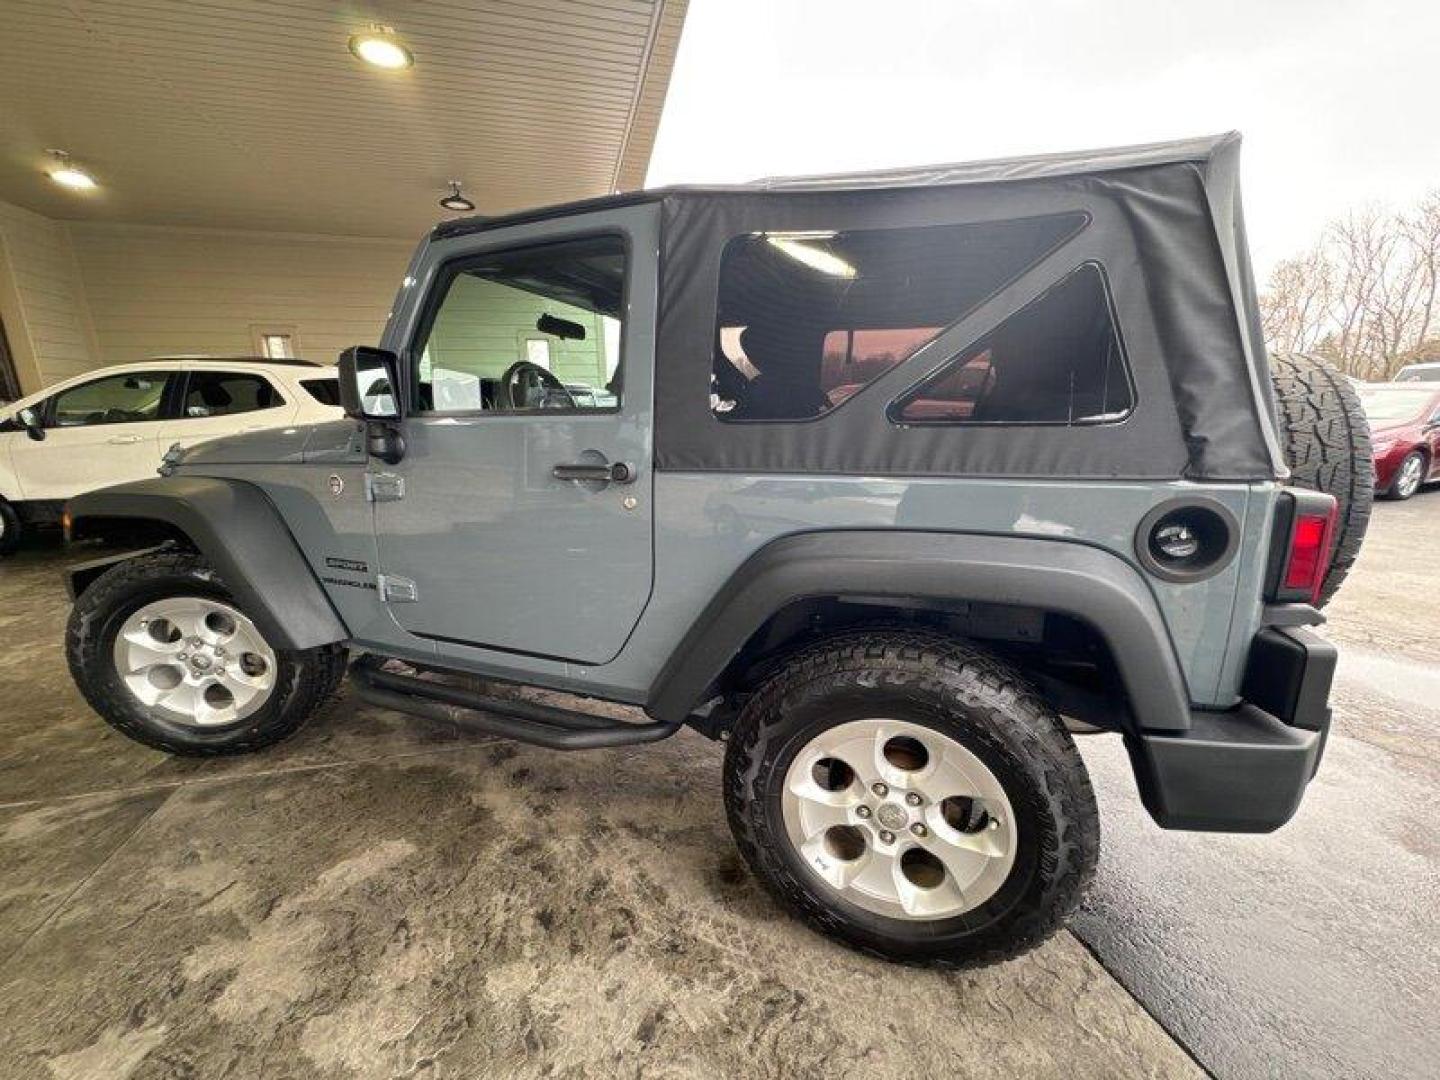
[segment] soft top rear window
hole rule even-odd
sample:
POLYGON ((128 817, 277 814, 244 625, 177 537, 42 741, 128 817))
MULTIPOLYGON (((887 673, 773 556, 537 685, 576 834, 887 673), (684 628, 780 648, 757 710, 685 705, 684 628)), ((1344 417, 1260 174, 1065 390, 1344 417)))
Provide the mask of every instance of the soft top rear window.
POLYGON ((814 230, 752 233, 731 239, 722 253, 711 401, 713 414, 726 421, 809 420, 823 415, 910 356, 1084 227, 1088 217, 1080 212, 1006 221, 847 231, 814 230))

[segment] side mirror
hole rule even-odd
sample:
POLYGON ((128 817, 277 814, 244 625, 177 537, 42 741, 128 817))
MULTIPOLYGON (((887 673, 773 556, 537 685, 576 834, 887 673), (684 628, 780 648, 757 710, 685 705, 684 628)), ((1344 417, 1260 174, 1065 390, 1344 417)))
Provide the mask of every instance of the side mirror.
POLYGON ((394 353, 374 347, 356 346, 343 351, 338 362, 340 402, 345 415, 355 419, 371 421, 396 420, 400 418, 399 398, 397 393, 399 361, 394 353))
POLYGON ((25 430, 29 438, 35 441, 44 441, 46 434, 39 415, 33 407, 27 407, 20 410, 16 415, 16 420, 25 430))

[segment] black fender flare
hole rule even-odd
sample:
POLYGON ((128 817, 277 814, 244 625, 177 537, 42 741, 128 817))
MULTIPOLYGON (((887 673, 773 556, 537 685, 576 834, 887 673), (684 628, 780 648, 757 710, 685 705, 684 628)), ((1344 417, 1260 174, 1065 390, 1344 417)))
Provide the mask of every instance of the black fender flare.
POLYGON ((1020 605, 1071 616, 1089 624, 1105 639, 1114 657, 1138 727, 1145 730, 1184 731, 1190 726, 1190 695, 1166 625, 1151 590, 1138 571, 1123 559, 1102 549, 1067 540, 955 533, 841 530, 795 534, 771 541, 741 565, 698 617, 663 666, 650 690, 645 711, 661 720, 680 720, 702 704, 709 689, 750 637, 771 615, 793 602, 812 598, 856 596, 902 600, 930 599, 1020 605))
MULTIPOLYGON (((350 636, 275 506, 257 486, 241 480, 194 476, 172 476, 100 489, 73 497, 67 505, 72 535, 78 538, 103 532, 105 519, 159 522, 183 534, 213 566, 267 640, 281 649, 302 650, 344 641, 350 636)), ((87 582, 72 581, 72 596, 87 582)))

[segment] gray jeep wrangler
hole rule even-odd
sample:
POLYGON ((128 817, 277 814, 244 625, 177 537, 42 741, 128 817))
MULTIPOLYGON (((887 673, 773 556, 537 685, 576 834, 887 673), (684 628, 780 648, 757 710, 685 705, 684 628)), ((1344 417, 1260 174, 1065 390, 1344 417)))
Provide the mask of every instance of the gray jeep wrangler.
POLYGON ((1274 394, 1243 237, 1234 137, 891 173, 635 193, 435 227, 414 255, 378 348, 354 347, 340 359, 345 422, 226 438, 166 456, 161 478, 79 496, 67 509, 74 538, 122 538, 137 550, 72 570, 68 659, 96 712, 127 736, 177 755, 254 751, 291 735, 349 675, 352 695, 372 704, 554 749, 614 748, 664 739, 686 726, 725 742, 724 797, 732 831, 751 868, 786 906, 848 944, 906 962, 975 963, 1011 956, 1045 939, 1077 904, 1097 863, 1097 806, 1071 730, 1106 731, 1124 739, 1146 809, 1165 828, 1266 832, 1289 820, 1322 756, 1335 651, 1309 628, 1357 549, 1369 500, 1367 434, 1341 379, 1292 357, 1274 394), (497 693, 487 682, 517 683, 578 696, 497 693), (618 720, 586 699, 637 706, 645 716, 618 720), (1312 489, 1289 484, 1285 447, 1312 489))

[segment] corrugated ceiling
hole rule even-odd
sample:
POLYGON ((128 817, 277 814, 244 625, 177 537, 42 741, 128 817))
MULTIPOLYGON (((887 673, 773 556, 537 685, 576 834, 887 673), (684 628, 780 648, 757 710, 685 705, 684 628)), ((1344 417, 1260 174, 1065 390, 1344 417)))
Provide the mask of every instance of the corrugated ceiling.
POLYGON ((341 4, 304 0, 0 0, 0 199, 58 218, 364 235, 412 237, 447 213, 436 205, 451 178, 460 179, 481 213, 497 212, 636 187, 642 184, 679 39, 687 0, 420 0, 341 4), (349 55, 347 38, 372 22, 391 25, 417 57, 413 70, 395 73, 372 69, 349 55), (42 174, 50 146, 68 150, 103 186, 87 196, 62 191, 42 174))

